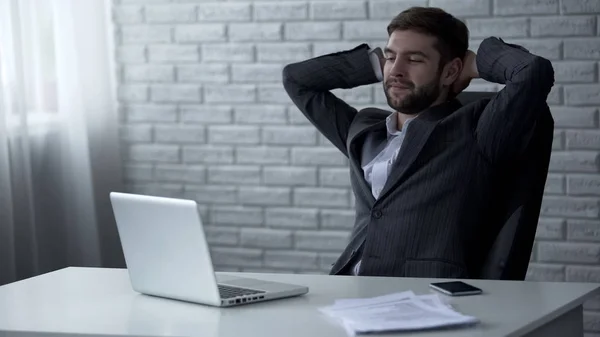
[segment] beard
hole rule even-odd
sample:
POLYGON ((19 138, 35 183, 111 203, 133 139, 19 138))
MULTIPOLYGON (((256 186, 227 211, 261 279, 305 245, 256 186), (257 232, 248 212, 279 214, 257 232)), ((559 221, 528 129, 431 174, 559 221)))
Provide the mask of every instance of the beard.
POLYGON ((402 82, 392 79, 388 79, 384 84, 384 90, 388 105, 396 111, 409 115, 415 115, 426 109, 436 101, 441 93, 441 89, 439 85, 440 75, 435 79, 427 84, 417 87, 413 83, 407 82, 402 82), (394 97, 390 91, 391 87, 390 85, 395 82, 399 82, 404 86, 408 87, 410 91, 407 95, 401 98, 397 97, 394 97))

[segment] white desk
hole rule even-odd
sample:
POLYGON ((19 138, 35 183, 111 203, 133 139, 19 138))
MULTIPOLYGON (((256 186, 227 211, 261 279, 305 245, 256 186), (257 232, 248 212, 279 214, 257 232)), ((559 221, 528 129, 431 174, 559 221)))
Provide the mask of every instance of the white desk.
MULTIPOLYGON (((310 286, 310 292, 304 296, 223 309, 141 295, 131 290, 126 269, 68 268, 0 287, 0 337, 60 336, 68 334, 92 336, 211 336, 230 337, 253 336, 267 337, 326 336, 346 336, 344 330, 317 311, 318 307, 330 304, 337 298, 368 297, 409 290, 419 294, 431 292, 426 285, 433 280, 416 279, 358 277, 336 277, 323 275, 247 274, 241 275, 310 286)), ((451 299, 458 311, 481 318, 482 323, 476 327, 413 333, 402 333, 397 336, 493 337, 498 336, 570 336, 582 336, 582 303, 599 289, 596 284, 513 282, 469 280, 469 282, 484 289, 483 295, 451 299)))

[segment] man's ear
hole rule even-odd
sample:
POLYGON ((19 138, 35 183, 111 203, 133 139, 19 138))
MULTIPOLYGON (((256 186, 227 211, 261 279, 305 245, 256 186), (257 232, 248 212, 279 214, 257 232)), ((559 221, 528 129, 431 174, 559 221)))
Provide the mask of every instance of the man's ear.
POLYGON ((463 63, 460 58, 456 58, 446 64, 443 70, 441 78, 442 84, 445 86, 451 86, 455 81, 459 79, 463 69, 463 63))

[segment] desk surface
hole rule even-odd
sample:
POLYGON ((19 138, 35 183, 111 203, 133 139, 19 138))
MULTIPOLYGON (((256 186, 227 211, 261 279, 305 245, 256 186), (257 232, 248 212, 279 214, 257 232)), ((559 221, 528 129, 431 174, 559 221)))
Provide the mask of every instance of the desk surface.
MULTIPOLYGON (((68 268, 0 287, 0 332, 29 332, 28 336, 56 333, 69 333, 99 335, 160 336, 203 336, 207 337, 272 336, 346 336, 344 330, 318 311, 319 307, 329 305, 337 298, 369 297, 409 290, 419 294, 429 293, 428 283, 435 280, 425 279, 361 277, 339 277, 324 275, 252 274, 224 273, 219 276, 236 275, 299 284, 310 287, 309 293, 303 296, 228 308, 217 308, 142 295, 132 291, 126 269, 68 268)), ((481 318, 482 323, 476 327, 447 330, 442 332, 418 332, 417 336, 473 337, 515 336, 531 331, 579 305, 598 290, 598 284, 517 282, 478 280, 468 281, 484 290, 483 295, 450 299, 458 311, 481 318)))

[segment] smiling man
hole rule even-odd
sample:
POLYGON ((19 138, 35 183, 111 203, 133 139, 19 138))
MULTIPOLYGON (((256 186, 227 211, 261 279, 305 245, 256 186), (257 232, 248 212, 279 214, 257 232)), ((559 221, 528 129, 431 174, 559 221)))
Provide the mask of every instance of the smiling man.
POLYGON ((324 135, 349 159, 353 192, 356 198, 356 219, 348 245, 332 268, 331 274, 421 277, 471 278, 476 277, 499 229, 489 220, 498 175, 522 154, 527 145, 539 114, 547 110, 546 99, 554 83, 554 73, 551 63, 519 46, 508 44, 495 37, 484 39, 476 53, 468 49, 468 30, 464 23, 439 8, 413 7, 399 14, 388 26, 388 42, 383 52, 363 44, 353 49, 318 57, 285 66, 282 83, 293 102, 319 131, 324 135), (388 104, 394 112, 371 108, 358 111, 332 94, 330 90, 352 88, 382 81, 388 104), (454 98, 477 77, 506 86, 493 97, 463 106, 454 98))

